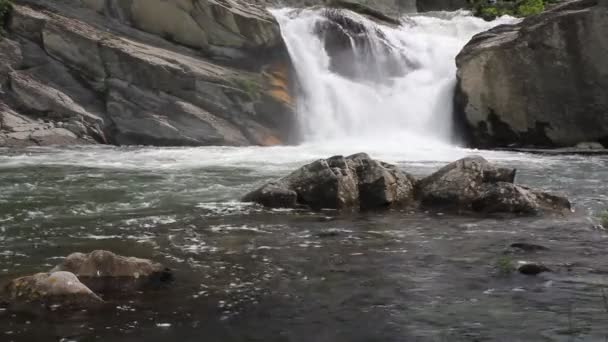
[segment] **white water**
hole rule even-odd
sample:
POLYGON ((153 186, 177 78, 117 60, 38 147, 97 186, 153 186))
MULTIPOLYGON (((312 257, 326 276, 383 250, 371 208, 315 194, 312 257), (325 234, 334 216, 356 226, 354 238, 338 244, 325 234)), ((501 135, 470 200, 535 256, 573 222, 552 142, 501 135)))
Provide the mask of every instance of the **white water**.
MULTIPOLYGON (((324 38, 320 37, 318 27, 328 20, 321 10, 301 10, 282 9, 272 11, 279 22, 302 88, 297 108, 302 138, 306 142, 330 142, 334 144, 350 144, 353 140, 370 148, 389 145, 410 149, 443 149, 452 143, 452 104, 456 70, 454 58, 473 35, 499 24, 513 22, 513 18, 505 17, 490 23, 471 16, 467 12, 437 13, 433 16, 414 15, 402 18, 402 25, 397 28, 382 26, 355 13, 345 12, 348 16, 361 23, 371 32, 381 32, 367 35, 372 54, 372 58, 355 58, 356 68, 369 70, 377 74, 390 74, 392 70, 376 70, 382 67, 382 61, 390 58, 403 60, 399 66, 405 72, 382 82, 353 80, 332 71, 330 57, 325 49, 324 38), (378 48, 384 42, 393 48, 389 50, 378 48)), ((355 42, 351 37, 351 45, 357 50, 355 42)))

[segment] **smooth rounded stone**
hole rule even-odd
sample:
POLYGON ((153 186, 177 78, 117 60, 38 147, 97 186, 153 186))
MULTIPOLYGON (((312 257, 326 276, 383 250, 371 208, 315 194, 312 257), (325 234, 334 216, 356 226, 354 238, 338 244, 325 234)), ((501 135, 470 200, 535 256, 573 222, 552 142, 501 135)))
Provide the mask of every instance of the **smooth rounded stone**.
POLYGON ((409 205, 413 200, 413 188, 414 178, 399 170, 394 166, 371 159, 367 154, 362 153, 347 157, 339 156, 318 160, 302 167, 291 174, 277 181, 271 182, 245 196, 243 200, 249 202, 255 202, 270 207, 288 207, 305 206, 317 210, 321 209, 358 210, 380 209, 400 205, 409 205))
POLYGON ((40 273, 33 275, 14 279, 5 286, 3 296, 8 303, 10 308, 17 311, 37 311, 43 309, 84 309, 97 307, 104 301, 99 297, 78 279, 76 275, 69 272, 59 271, 48 273, 40 273))
POLYGON ((500 182, 513 182, 515 177, 516 169, 504 169, 495 167, 482 157, 478 156, 473 156, 464 158, 449 164, 431 175, 419 181, 416 188, 416 195, 423 205, 443 207, 453 207, 463 209, 469 209, 474 201, 477 200, 484 189, 484 185, 500 182))
POLYGON ((160 264, 147 259, 120 256, 108 251, 98 250, 88 254, 78 253, 74 253, 70 255, 59 265, 54 268, 51 272, 66 271, 74 273, 81 281, 93 290, 99 293, 132 291, 140 289, 144 287, 159 285, 171 281, 173 277, 172 271, 160 264))
POLYGON ((521 264, 517 269, 517 271, 522 274, 527 275, 533 276, 542 273, 547 272, 551 272, 551 270, 547 267, 541 264, 531 263, 521 264))

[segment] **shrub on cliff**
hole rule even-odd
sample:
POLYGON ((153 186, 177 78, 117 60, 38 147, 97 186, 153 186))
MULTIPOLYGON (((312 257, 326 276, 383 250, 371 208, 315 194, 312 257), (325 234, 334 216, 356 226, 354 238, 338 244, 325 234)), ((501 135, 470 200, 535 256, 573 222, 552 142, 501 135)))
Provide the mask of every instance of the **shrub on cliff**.
POLYGON ((500 0, 496 1, 492 0, 470 0, 473 11, 476 16, 481 17, 487 20, 492 20, 498 17, 505 15, 520 17, 524 17, 540 13, 544 10, 546 4, 555 2, 559 0, 500 0))

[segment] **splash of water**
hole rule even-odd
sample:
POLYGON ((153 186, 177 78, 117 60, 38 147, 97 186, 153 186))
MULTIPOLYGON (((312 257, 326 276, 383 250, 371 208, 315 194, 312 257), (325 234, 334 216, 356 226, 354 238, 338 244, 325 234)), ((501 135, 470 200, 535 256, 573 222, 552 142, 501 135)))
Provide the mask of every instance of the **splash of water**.
POLYGON ((487 22, 471 16, 468 12, 436 13, 432 16, 413 15, 402 18, 402 25, 398 27, 383 26, 360 15, 347 11, 329 13, 322 9, 295 10, 289 9, 272 10, 279 23, 298 76, 301 93, 297 107, 302 140, 309 143, 321 142, 334 143, 353 141, 364 142, 371 147, 389 143, 413 148, 444 147, 452 142, 452 101, 456 75, 455 56, 473 35, 499 24, 511 22, 515 19, 505 17, 493 22, 487 22), (336 44, 336 35, 327 32, 335 29, 339 30, 338 35, 347 36, 351 55, 349 60, 332 49, 332 44, 336 44))

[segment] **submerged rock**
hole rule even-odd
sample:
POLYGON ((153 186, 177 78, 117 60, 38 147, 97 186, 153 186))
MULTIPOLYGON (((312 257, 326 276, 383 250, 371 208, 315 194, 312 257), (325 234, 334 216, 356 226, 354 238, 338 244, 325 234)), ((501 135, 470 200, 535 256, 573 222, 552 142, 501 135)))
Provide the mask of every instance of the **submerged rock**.
POLYGON ((414 179, 394 166, 374 160, 365 154, 358 154, 347 157, 337 156, 327 159, 321 159, 302 167, 291 174, 277 181, 273 181, 250 193, 243 198, 244 201, 255 202, 270 207, 289 207, 304 206, 316 209, 376 209, 409 204, 413 198, 413 185, 414 179))
POLYGON ((525 275, 537 275, 541 273, 547 272, 551 272, 551 270, 547 267, 541 264, 531 263, 527 263, 519 266, 517 269, 518 272, 525 275))
POLYGON ((60 271, 49 273, 40 273, 30 276, 14 279, 5 286, 3 296, 13 310, 31 310, 36 311, 40 309, 56 308, 69 309, 83 309, 95 307, 103 303, 103 300, 99 297, 78 279, 73 273, 60 271))
POLYGON ((59 265, 54 268, 51 272, 65 271, 74 273, 81 281, 95 291, 100 293, 113 292, 120 292, 137 290, 147 286, 157 285, 172 280, 173 276, 171 271, 160 264, 147 259, 120 256, 108 251, 98 250, 88 254, 78 253, 74 253, 70 255, 59 265))
POLYGON ((545 251, 550 249, 546 247, 541 245, 530 243, 523 242, 520 242, 516 243, 512 243, 509 248, 520 250, 526 252, 532 252, 545 251))
POLYGON ((573 146, 580 142, 596 141, 604 144, 608 143, 608 98, 605 93, 608 88, 608 46, 605 42, 608 35, 608 6, 603 6, 596 0, 566 1, 544 13, 530 17, 513 25, 501 25, 474 37, 457 56, 458 74, 458 83, 455 99, 458 124, 464 124, 471 144, 480 147, 540 146, 545 147, 564 147, 573 146))

